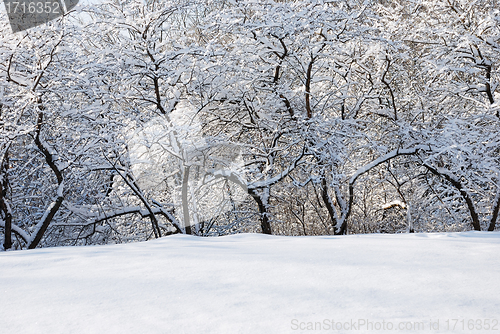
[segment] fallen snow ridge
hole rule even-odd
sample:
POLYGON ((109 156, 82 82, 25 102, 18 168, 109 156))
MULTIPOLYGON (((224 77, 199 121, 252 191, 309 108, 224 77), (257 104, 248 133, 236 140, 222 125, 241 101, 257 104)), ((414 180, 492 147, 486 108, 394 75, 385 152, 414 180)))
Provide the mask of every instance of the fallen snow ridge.
POLYGON ((219 333, 367 333, 400 332, 396 326, 403 326, 415 333, 500 333, 500 232, 467 232, 463 233, 328 236, 322 237, 285 237, 245 234, 214 238, 205 238, 177 235, 143 243, 109 246, 47 248, 28 251, 14 251, 0 254, 0 333, 11 333, 219 333), (471 319, 482 324, 483 329, 470 331, 465 327, 471 319), (483 330, 487 319, 492 326, 497 321, 496 330, 483 330), (392 326, 392 331, 366 327, 370 326, 392 326), (341 330, 331 330, 332 323, 336 326, 341 330))

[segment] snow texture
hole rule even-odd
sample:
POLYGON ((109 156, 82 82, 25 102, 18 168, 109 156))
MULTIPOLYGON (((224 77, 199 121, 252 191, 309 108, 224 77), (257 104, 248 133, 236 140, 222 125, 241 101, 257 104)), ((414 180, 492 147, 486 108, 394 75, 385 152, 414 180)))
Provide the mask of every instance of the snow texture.
MULTIPOLYGON (((426 330, 408 332, 433 333, 467 333, 463 329, 446 330, 446 320, 499 319, 500 295, 498 284, 500 277, 500 232, 466 232, 454 233, 391 235, 364 235, 309 237, 285 237, 245 234, 208 238, 176 235, 142 243, 102 246, 49 248, 0 253, 0 282, 1 286, 0 333, 303 333, 296 326, 307 326, 308 322, 365 320, 390 323, 423 322, 426 330), (430 329, 430 322, 439 321, 440 330, 430 329)), ((375 332, 358 328, 357 331, 327 331, 338 333, 353 332, 362 333, 375 332)))

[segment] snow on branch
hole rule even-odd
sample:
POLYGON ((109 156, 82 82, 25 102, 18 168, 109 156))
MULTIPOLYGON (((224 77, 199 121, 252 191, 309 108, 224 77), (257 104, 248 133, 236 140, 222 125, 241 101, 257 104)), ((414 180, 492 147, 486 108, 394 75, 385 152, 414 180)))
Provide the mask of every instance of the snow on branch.
POLYGON ((64 199, 63 192, 64 182, 61 182, 58 187, 57 194, 57 198, 48 206, 43 215, 36 226, 34 231, 29 238, 28 242, 28 248, 31 249, 36 248, 52 219, 59 209, 64 199))
POLYGON ((405 149, 397 149, 390 152, 382 156, 368 164, 358 169, 353 175, 350 179, 349 184, 353 185, 358 177, 367 172, 375 167, 396 157, 403 155, 411 155, 415 154, 420 150, 429 149, 429 146, 425 145, 418 145, 413 148, 405 149))
MULTIPOLYGON (((18 235, 19 235, 27 244, 30 239, 30 237, 26 232, 16 225, 12 224, 11 227, 12 231, 18 235)), ((2 220, 0 220, 0 227, 6 228, 5 227, 5 222, 2 220)))
POLYGON ((390 209, 394 207, 399 207, 403 209, 406 209, 407 207, 405 203, 401 201, 397 200, 396 200, 389 202, 382 205, 382 209, 386 210, 390 209))
POLYGON ((268 188, 269 187, 279 182, 292 172, 297 166, 300 161, 305 155, 305 146, 304 148, 301 155, 294 160, 293 163, 280 173, 277 175, 273 177, 263 181, 254 182, 248 185, 248 189, 268 188))
POLYGON ((85 211, 67 204, 66 208, 72 212, 83 216, 87 219, 92 221, 86 223, 85 225, 90 225, 99 223, 109 219, 131 214, 139 214, 143 218, 150 217, 152 211, 154 215, 159 214, 163 215, 166 219, 170 221, 177 231, 180 233, 181 231, 179 222, 177 220, 171 212, 162 207, 155 207, 151 208, 151 211, 147 209, 143 209, 139 206, 128 207, 119 210, 115 210, 100 214, 88 213, 87 209, 85 211))
POLYGON ((437 168, 433 167, 426 163, 423 163, 423 166, 427 168, 430 172, 437 176, 442 177, 455 187, 459 192, 466 203, 468 209, 471 217, 472 222, 471 223, 475 231, 481 231, 479 217, 471 197, 468 192, 464 187, 462 183, 452 172, 446 169, 442 168, 437 168))
POLYGON ((352 209, 352 205, 354 200, 354 185, 357 179, 363 174, 369 171, 379 165, 392 159, 402 155, 412 155, 416 154, 421 150, 428 150, 430 149, 428 145, 418 145, 414 147, 406 149, 397 149, 390 152, 382 156, 368 164, 358 169, 352 176, 349 181, 349 198, 348 203, 343 212, 342 216, 340 220, 340 225, 335 233, 338 234, 342 234, 346 233, 347 227, 347 220, 350 215, 352 209))

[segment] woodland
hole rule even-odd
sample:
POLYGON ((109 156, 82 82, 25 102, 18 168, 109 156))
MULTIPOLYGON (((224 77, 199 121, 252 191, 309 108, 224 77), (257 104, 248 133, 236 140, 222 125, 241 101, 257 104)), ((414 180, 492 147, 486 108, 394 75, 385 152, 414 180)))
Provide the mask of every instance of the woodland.
POLYGON ((179 233, 200 236, 217 236, 239 233, 259 233, 292 236, 499 230, 500 184, 500 72, 500 3, 496 0, 205 0, 106 0, 80 5, 65 16, 47 24, 13 34, 4 11, 0 13, 0 250, 15 250, 54 246, 110 244, 149 240, 179 233))

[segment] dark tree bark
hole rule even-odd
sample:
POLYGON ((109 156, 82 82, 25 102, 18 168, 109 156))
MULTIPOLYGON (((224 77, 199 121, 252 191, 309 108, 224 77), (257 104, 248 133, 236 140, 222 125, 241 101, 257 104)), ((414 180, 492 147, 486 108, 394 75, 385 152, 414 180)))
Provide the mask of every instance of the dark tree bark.
POLYGON ((354 186, 357 179, 362 175, 366 173, 375 167, 381 164, 391 160, 399 156, 410 155, 415 155, 420 151, 427 148, 423 146, 417 146, 410 149, 399 149, 392 151, 385 155, 362 167, 352 176, 349 182, 349 193, 348 202, 346 208, 342 210, 342 224, 337 230, 335 234, 346 234, 347 230, 347 222, 352 210, 352 207, 354 199, 354 186))
POLYGON ((306 107, 307 119, 310 119, 312 116, 312 111, 310 103, 311 88, 312 72, 313 62, 314 64, 315 59, 316 58, 312 57, 310 62, 309 62, 306 74, 305 91, 305 101, 306 107))
POLYGON ((12 248, 12 215, 11 210, 7 202, 8 176, 9 162, 8 149, 6 151, 0 165, 0 210, 1 210, 5 225, 4 230, 4 241, 3 246, 5 250, 12 248))
POLYGON ((488 229, 488 231, 494 231, 499 212, 500 206, 500 190, 499 190, 495 199, 495 201, 492 216, 488 229))
POLYGON ((442 173, 437 169, 424 163, 424 165, 427 169, 435 175, 442 177, 455 187, 460 193, 462 197, 465 201, 469 211, 472 221, 472 226, 474 230, 479 231, 481 230, 479 219, 472 200, 467 192, 463 187, 462 183, 453 177, 452 177, 446 173, 442 173))
POLYGON ((269 220, 269 216, 267 204, 266 202, 265 204, 261 196, 261 195, 258 194, 255 189, 249 189, 248 191, 249 193, 257 203, 259 211, 261 223, 262 233, 271 235, 272 233, 271 225, 269 220))
POLYGON ((337 217, 336 217, 334 205, 328 193, 328 188, 326 180, 326 177, 323 175, 321 182, 322 182, 322 199, 326 207, 330 217, 332 226, 335 228, 337 224, 337 217))
POLYGON ((158 221, 150 205, 137 184, 134 179, 132 175, 128 174, 124 175, 113 163, 113 167, 115 171, 123 180, 131 190, 132 190, 145 206, 149 213, 148 217, 151 219, 152 228, 155 238, 161 238, 161 231, 159 227, 158 221))
POLYGON ((62 192, 63 177, 61 172, 54 161, 53 156, 42 142, 40 135, 43 122, 43 113, 41 110, 38 115, 37 125, 36 126, 35 143, 37 147, 44 156, 47 163, 54 173, 56 177, 59 186, 57 192, 57 197, 55 201, 50 205, 45 214, 42 218, 43 220, 40 227, 36 232, 35 236, 29 244, 27 249, 32 249, 36 248, 41 240, 52 220, 55 215, 59 209, 64 199, 62 192))
POLYGON ((184 169, 184 173, 182 187, 182 197, 183 213, 184 217, 185 233, 189 235, 193 234, 192 233, 189 214, 188 192, 189 173, 190 171, 190 166, 186 166, 184 169))

